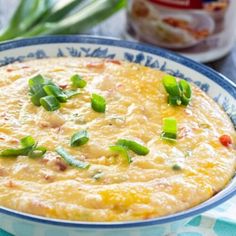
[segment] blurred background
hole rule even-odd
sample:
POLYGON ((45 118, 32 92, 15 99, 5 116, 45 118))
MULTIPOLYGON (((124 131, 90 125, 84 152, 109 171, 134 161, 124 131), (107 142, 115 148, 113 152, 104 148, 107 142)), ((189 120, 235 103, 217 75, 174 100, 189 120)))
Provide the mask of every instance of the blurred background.
POLYGON ((146 43, 155 45, 182 54, 200 62, 204 63, 214 69, 236 82, 236 39, 235 41, 236 29, 236 0, 198 0, 191 1, 181 0, 71 0, 0 0, 0 42, 17 38, 32 37, 40 35, 61 34, 86 34, 103 36, 129 40, 140 41, 146 43))

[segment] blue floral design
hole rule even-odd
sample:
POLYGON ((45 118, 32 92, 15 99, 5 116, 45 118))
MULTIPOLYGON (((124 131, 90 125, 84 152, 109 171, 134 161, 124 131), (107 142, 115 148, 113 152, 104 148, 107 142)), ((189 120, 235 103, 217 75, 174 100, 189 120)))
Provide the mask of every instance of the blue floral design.
POLYGON ((168 64, 165 60, 163 63, 161 63, 156 59, 152 59, 154 58, 148 55, 146 57, 144 53, 138 53, 135 55, 131 53, 127 52, 125 52, 124 55, 124 59, 130 62, 132 62, 142 64, 148 67, 155 68, 153 69, 158 69, 174 76, 194 83, 199 87, 205 92, 208 92, 209 88, 209 84, 207 83, 203 83, 200 81, 193 81, 193 79, 184 75, 179 69, 175 70, 169 67, 168 68, 168 64))
POLYGON ((31 52, 26 55, 22 55, 14 57, 15 56, 7 57, 7 56, 2 59, 0 59, 0 66, 2 66, 16 62, 22 62, 28 59, 39 59, 46 58, 48 57, 45 51, 41 49, 36 50, 35 52, 31 52))
POLYGON ((99 47, 95 49, 88 48, 82 47, 78 48, 72 47, 66 47, 66 52, 65 50, 63 51, 60 47, 58 50, 57 56, 60 57, 65 56, 69 54, 69 56, 74 57, 91 57, 108 58, 113 59, 115 56, 115 54, 109 54, 108 52, 108 48, 103 48, 99 47))

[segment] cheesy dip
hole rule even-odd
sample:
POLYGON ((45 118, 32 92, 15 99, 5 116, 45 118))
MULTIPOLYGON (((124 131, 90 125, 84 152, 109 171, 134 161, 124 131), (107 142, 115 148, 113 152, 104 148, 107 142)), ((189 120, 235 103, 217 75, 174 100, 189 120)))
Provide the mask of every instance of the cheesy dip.
POLYGON ((162 72, 139 65, 121 61, 93 58, 52 58, 12 64, 0 68, 0 206, 6 207, 22 212, 53 218, 80 221, 127 221, 153 218, 175 213, 192 207, 208 199, 225 187, 235 173, 235 130, 228 117, 211 98, 195 86, 182 81, 182 88, 189 95, 186 105, 173 95, 163 84, 163 78, 169 78, 171 83, 174 77, 166 75, 162 72), (38 91, 43 88, 43 94, 37 99, 38 91))

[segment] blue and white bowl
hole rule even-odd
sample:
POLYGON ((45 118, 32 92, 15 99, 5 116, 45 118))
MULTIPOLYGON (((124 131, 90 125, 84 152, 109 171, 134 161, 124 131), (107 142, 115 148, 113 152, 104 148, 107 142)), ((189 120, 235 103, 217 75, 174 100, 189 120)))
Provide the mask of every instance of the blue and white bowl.
MULTIPOLYGON (((229 116, 236 127, 236 86, 228 79, 209 68, 188 59, 161 49, 136 43, 118 40, 93 37, 79 36, 49 36, 29 39, 17 40, 0 44, 0 66, 18 61, 22 61, 52 57, 94 57, 118 59, 124 60, 141 64, 152 68, 161 70, 194 83, 198 86, 218 103, 219 103, 229 116)), ((109 223, 77 222, 52 219, 31 215, 0 207, 0 228, 18 236, 73 236, 77 235, 84 236, 121 236, 148 236, 163 235, 175 233, 178 228, 187 222, 190 218, 210 209, 222 203, 231 197, 236 193, 236 176, 224 190, 220 192, 210 199, 195 207, 179 213, 167 216, 147 220, 127 222, 109 223)))

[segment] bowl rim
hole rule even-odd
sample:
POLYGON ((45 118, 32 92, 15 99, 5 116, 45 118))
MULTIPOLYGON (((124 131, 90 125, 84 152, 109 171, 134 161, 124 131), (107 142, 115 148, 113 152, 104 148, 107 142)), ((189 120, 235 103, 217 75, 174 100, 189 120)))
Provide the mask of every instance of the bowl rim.
MULTIPOLYGON (((57 36, 45 36, 14 40, 5 42, 0 44, 0 53, 10 49, 15 49, 23 47, 40 45, 45 44, 75 43, 90 44, 96 44, 131 49, 159 56, 185 66, 192 70, 204 75, 224 89, 236 100, 236 84, 223 75, 204 65, 185 57, 167 50, 141 43, 134 42, 107 37, 84 35, 59 35, 57 36)), ((116 229, 129 228, 165 224, 189 218, 211 209, 231 198, 236 194, 236 188, 228 191, 223 195, 215 200, 209 202, 212 198, 194 207, 181 212, 161 217, 144 220, 117 222, 94 222, 72 221, 50 218, 30 214, 21 212, 0 206, 0 213, 10 216, 37 223, 68 227, 88 229, 94 228, 97 229, 116 229)), ((226 185, 225 189, 227 189, 226 185)))

